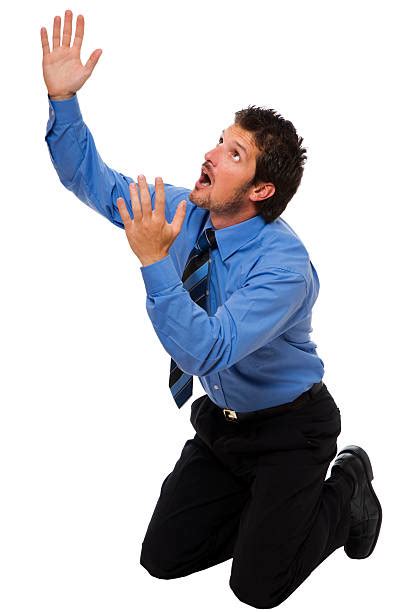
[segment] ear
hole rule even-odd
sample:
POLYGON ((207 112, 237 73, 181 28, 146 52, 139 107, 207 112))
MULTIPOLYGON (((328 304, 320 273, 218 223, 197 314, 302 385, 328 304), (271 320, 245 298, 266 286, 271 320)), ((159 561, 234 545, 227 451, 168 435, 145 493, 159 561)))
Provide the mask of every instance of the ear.
POLYGON ((273 183, 264 183, 254 187, 254 188, 249 196, 250 200, 256 202, 261 201, 270 197, 275 193, 276 189, 273 183))

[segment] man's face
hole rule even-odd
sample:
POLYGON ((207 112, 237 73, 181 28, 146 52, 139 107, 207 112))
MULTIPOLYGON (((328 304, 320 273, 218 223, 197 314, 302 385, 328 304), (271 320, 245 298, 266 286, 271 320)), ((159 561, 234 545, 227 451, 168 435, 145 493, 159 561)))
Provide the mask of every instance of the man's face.
POLYGON ((196 183, 195 187, 189 195, 189 199, 198 206, 209 210, 219 217, 244 217, 248 218, 256 213, 255 203, 249 197, 255 187, 247 187, 247 183, 254 177, 256 168, 256 158, 259 153, 251 133, 233 123, 232 125, 222 132, 217 145, 205 155, 205 161, 202 167, 209 175, 202 174, 200 178, 196 183))

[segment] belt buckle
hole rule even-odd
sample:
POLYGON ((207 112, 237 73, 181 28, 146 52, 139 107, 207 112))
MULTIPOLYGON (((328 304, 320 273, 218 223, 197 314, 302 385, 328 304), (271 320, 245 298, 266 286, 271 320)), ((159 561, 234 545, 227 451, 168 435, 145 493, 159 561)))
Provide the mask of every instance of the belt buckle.
POLYGON ((238 419, 237 415, 235 411, 231 409, 225 408, 224 410, 223 408, 223 413, 226 419, 227 420, 232 421, 234 422, 238 420, 238 419))

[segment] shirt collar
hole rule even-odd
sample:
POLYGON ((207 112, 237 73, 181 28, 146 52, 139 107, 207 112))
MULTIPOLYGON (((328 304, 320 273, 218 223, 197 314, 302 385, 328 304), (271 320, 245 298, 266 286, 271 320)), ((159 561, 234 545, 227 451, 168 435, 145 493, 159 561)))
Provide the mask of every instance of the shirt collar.
POLYGON ((257 235, 266 223, 261 213, 242 222, 220 229, 216 229, 212 223, 209 215, 204 228, 210 228, 214 229, 219 252, 223 261, 230 256, 249 241, 257 235))

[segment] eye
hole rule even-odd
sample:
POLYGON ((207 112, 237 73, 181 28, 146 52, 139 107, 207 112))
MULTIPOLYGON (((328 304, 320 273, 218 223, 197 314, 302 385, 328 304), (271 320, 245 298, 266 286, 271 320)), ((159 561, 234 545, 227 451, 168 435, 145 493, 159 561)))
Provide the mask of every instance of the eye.
MULTIPOLYGON (((240 157, 240 153, 239 155, 238 151, 234 151, 233 156, 232 154, 233 158, 236 154, 237 155, 239 159, 240 157)), ((223 138, 221 137, 219 137, 218 145, 219 143, 220 145, 223 141, 223 138)))

